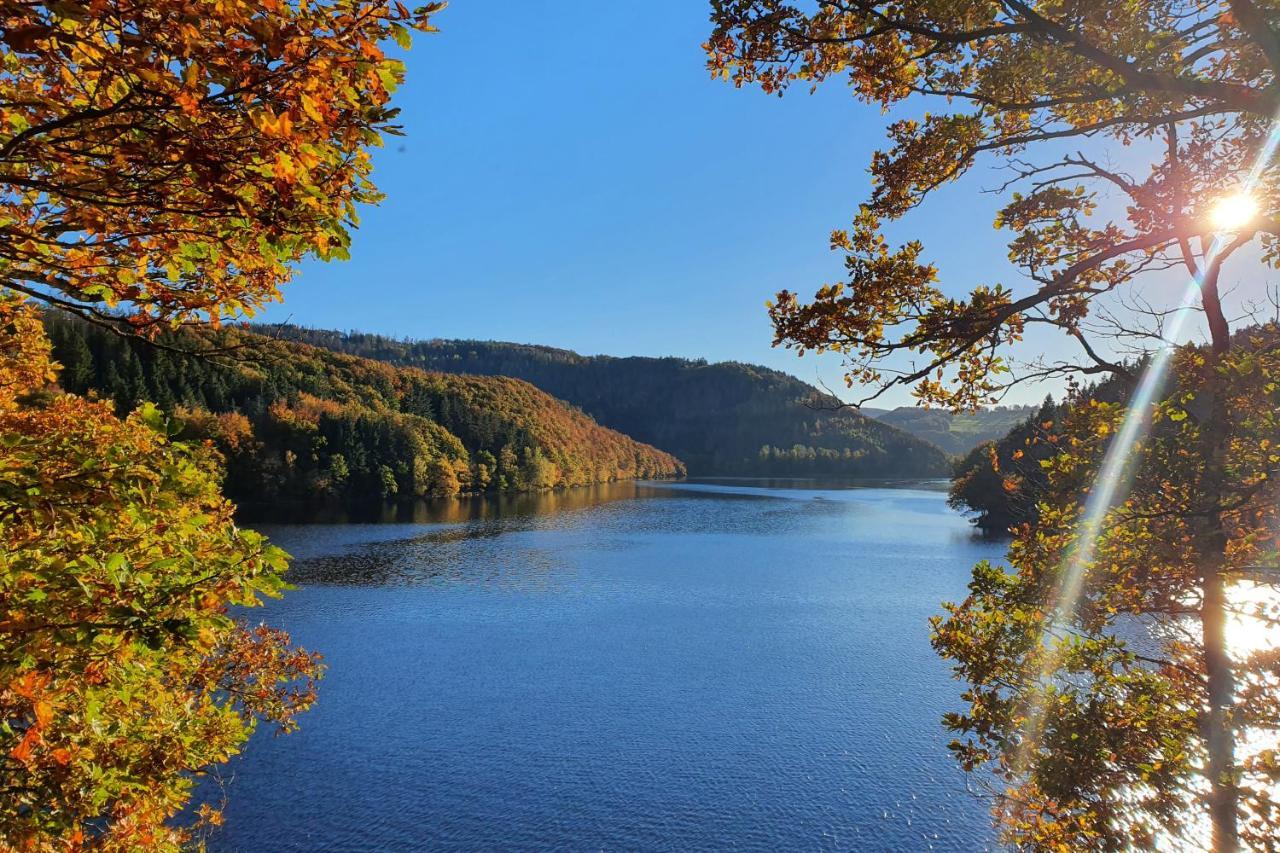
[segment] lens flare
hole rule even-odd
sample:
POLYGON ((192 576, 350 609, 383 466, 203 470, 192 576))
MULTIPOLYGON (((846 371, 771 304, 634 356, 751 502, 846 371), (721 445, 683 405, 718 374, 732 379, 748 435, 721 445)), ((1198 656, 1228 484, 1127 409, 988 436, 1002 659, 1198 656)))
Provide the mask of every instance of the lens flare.
POLYGON ((1224 197, 1214 205, 1211 215, 1211 221, 1216 228, 1221 231, 1238 231, 1253 222, 1259 213, 1259 203, 1253 196, 1245 192, 1241 192, 1224 197))
MULTIPOLYGON (((1041 642, 1049 644, 1056 629, 1072 620, 1106 515, 1128 493, 1133 477, 1134 450, 1149 428, 1150 409, 1165 379, 1177 343, 1192 309, 1199 303, 1202 273, 1189 278, 1179 306, 1165 330, 1165 344, 1151 356, 1127 409, 1122 425, 1105 453, 1099 473, 1085 503, 1075 544, 1064 564, 1051 600, 1052 615, 1041 642)), ((1276 116, 1265 142, 1239 192, 1221 200, 1212 212, 1212 221, 1220 231, 1236 230, 1258 216, 1259 207, 1253 193, 1280 145, 1280 115, 1276 116)), ((1042 689, 1024 711, 1021 740, 1014 758, 1014 772, 1026 772, 1042 737, 1047 709, 1047 694, 1042 689)), ((1227 242, 1219 232, 1200 263, 1200 271, 1210 269, 1227 242)), ((1041 681, 1049 681, 1061 662, 1057 654, 1050 649, 1041 669, 1041 681)))

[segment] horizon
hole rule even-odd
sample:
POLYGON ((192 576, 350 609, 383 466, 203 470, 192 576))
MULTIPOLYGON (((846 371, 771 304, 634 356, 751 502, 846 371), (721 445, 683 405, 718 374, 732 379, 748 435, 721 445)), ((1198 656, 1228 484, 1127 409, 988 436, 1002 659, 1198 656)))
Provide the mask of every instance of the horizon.
MULTIPOLYGON (((733 364, 776 371, 784 374, 813 388, 836 396, 832 390, 807 380, 791 372, 762 363, 737 359, 721 359, 713 360, 703 357, 675 355, 658 356, 638 354, 588 353, 568 348, 532 342, 491 338, 463 338, 396 336, 359 329, 344 329, 278 321, 268 322, 255 320, 250 323, 250 327, 294 328, 312 332, 330 332, 344 337, 359 336, 376 337, 407 344, 466 343, 528 347, 568 353, 585 358, 640 359, 676 359, 711 366, 733 364)), ((953 413, 949 410, 912 403, 897 405, 859 405, 843 400, 846 406, 855 410, 889 411, 907 408, 961 415, 970 414, 967 412, 953 413)), ((1002 402, 983 406, 977 411, 987 411, 1037 408, 1043 398, 1032 402, 1002 402)))

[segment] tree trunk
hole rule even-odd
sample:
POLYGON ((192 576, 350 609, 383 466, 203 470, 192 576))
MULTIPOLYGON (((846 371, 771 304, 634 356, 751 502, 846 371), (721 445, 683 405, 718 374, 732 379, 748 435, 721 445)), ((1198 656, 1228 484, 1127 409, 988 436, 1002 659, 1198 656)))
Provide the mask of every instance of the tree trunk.
POLYGON ((1217 367, 1230 348, 1230 335, 1218 294, 1216 269, 1210 270, 1202 284, 1203 302, 1213 340, 1203 368, 1207 404, 1200 430, 1205 463, 1202 493, 1207 507, 1201 542, 1202 638, 1207 687, 1208 711, 1204 728, 1208 756, 1206 768, 1210 786, 1209 806, 1214 853, 1234 853, 1239 847, 1237 821, 1238 799, 1235 759, 1235 735, 1231 717, 1234 689, 1234 678, 1225 636, 1227 613, 1226 585, 1224 576, 1227 536, 1221 513, 1225 487, 1225 460, 1229 431, 1227 404, 1217 367))
POLYGON ((1211 786, 1209 803, 1213 834, 1213 850, 1217 853, 1233 853, 1238 849, 1237 812, 1238 793, 1235 781, 1234 733, 1230 718, 1234 684, 1224 636, 1225 610, 1225 587, 1221 573, 1215 571, 1205 575, 1203 590, 1203 640, 1209 704, 1206 735, 1208 754, 1207 769, 1211 786))

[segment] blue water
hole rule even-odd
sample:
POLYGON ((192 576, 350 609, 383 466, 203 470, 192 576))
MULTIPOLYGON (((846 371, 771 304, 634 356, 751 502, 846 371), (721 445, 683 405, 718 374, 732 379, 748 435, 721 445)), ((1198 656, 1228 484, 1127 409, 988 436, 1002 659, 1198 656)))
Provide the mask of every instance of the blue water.
POLYGON ((226 826, 209 840, 212 851, 587 849, 666 850, 980 850, 992 844, 985 803, 973 795, 947 754, 939 715, 958 704, 959 687, 929 647, 927 619, 944 599, 963 597, 970 566, 1000 549, 972 538, 966 521, 946 508, 943 493, 920 489, 805 489, 706 484, 623 485, 513 501, 454 503, 403 524, 263 527, 295 556, 297 590, 267 608, 266 619, 325 656, 328 667, 317 704, 292 736, 259 735, 224 772, 226 826))

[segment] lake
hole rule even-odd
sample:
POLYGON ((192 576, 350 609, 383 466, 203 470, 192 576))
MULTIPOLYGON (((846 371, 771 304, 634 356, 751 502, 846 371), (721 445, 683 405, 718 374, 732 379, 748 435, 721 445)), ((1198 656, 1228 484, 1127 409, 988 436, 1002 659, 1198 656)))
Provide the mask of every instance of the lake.
POLYGON ((927 620, 945 599, 962 598, 972 563, 1001 555, 1001 545, 974 538, 966 520, 947 508, 943 491, 923 488, 814 488, 811 484, 675 483, 614 485, 539 496, 436 504, 399 523, 259 526, 296 557, 292 578, 301 587, 266 609, 265 618, 324 655, 328 668, 316 705, 287 738, 262 732, 224 772, 226 826, 209 840, 212 851, 585 849, 688 850, 756 849, 979 850, 993 845, 986 807, 948 756, 939 715, 959 706, 960 686, 929 647, 927 620))

